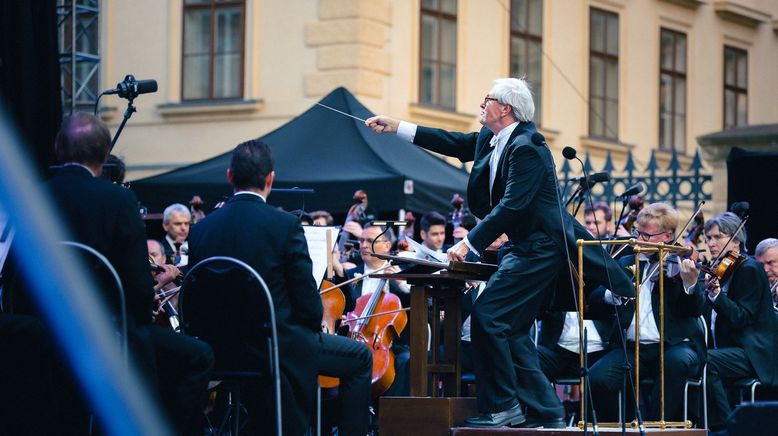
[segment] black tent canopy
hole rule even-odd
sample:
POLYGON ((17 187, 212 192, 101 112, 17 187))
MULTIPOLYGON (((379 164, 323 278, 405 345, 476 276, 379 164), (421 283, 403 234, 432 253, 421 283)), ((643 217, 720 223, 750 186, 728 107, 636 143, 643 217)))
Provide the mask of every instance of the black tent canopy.
MULTIPOLYGON (((276 177, 273 188, 313 188, 316 194, 271 193, 269 203, 289 209, 322 209, 343 214, 353 202, 352 195, 356 189, 363 189, 368 195, 370 208, 379 213, 404 209, 425 212, 431 210, 446 211, 450 209, 449 201, 454 193, 465 193, 468 175, 466 171, 454 167, 425 151, 400 139, 393 134, 376 135, 361 122, 316 105, 277 129, 260 138, 272 148, 276 177)), ((134 181, 131 185, 142 204, 152 211, 160 211, 169 204, 188 201, 195 194, 201 196, 208 208, 232 192, 225 177, 231 156, 228 152, 198 163, 159 175, 134 181)), ((374 115, 346 89, 339 87, 319 101, 323 104, 360 118, 367 118, 374 115)))

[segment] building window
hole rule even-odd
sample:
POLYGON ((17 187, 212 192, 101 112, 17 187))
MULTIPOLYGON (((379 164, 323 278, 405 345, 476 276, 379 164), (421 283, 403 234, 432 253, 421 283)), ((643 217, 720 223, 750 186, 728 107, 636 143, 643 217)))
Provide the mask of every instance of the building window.
POLYGON ((421 0, 421 16, 420 81, 419 102, 454 110, 456 99, 456 62, 457 20, 457 0, 421 0))
POLYGON ((613 140, 618 140, 619 81, 619 28, 618 15, 610 12, 592 8, 590 14, 589 114, 589 136, 613 140))
POLYGON ((659 143, 660 149, 670 151, 674 149, 680 152, 685 152, 686 128, 686 107, 687 39, 686 34, 666 29, 661 29, 660 36, 660 88, 659 111, 659 143))
POLYGON ((195 0, 185 0, 183 11, 182 100, 224 99, 241 98, 243 94, 243 70, 245 1, 195 0))
POLYGON ((534 121, 540 125, 542 86, 542 71, 541 67, 542 59, 542 0, 512 0, 510 14, 511 19, 510 42, 510 77, 525 77, 532 87, 534 97, 535 109, 534 121))
POLYGON ((748 56, 745 50, 724 46, 724 124, 723 128, 727 129, 746 125, 748 117, 748 56))

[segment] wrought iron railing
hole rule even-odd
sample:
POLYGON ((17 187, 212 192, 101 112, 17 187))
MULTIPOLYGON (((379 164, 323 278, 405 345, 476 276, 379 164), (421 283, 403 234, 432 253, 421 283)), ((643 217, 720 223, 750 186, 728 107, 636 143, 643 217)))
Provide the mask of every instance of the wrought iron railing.
MULTIPOLYGON (((666 168, 660 168, 656 158, 656 152, 652 150, 649 161, 644 170, 639 171, 633 158, 632 152, 628 151, 624 168, 619 172, 614 165, 610 151, 608 151, 603 167, 595 172, 587 151, 583 160, 585 171, 590 174, 600 171, 610 173, 610 182, 596 184, 591 190, 594 201, 605 201, 610 203, 630 186, 641 182, 646 188, 642 195, 646 203, 661 201, 668 202, 676 208, 683 206, 692 208, 702 200, 709 201, 712 197, 712 176, 705 171, 697 150, 688 168, 683 168, 674 150, 666 168)), ((568 198, 577 186, 576 180, 582 175, 579 170, 573 171, 569 160, 565 160, 560 171, 560 181, 564 199, 568 198)))

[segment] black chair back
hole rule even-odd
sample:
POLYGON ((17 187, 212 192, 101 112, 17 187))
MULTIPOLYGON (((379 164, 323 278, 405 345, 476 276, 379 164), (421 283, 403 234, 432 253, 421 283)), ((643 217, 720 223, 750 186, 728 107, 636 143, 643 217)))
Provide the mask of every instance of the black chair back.
POLYGON ((270 380, 274 386, 277 429, 280 435, 281 411, 281 396, 278 343, 274 308, 270 292, 264 281, 254 269, 240 260, 229 257, 218 256, 202 260, 192 267, 184 278, 179 297, 179 312, 182 333, 197 337, 213 347, 215 358, 214 379, 232 379, 238 381, 256 379, 270 380))

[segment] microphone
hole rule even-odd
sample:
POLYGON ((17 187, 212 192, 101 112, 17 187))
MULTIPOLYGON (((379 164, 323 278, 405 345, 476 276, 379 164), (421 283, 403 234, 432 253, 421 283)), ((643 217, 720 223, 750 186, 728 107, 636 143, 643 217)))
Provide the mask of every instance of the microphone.
POLYGON ((734 202, 730 207, 729 211, 735 214, 742 220, 748 214, 750 207, 750 203, 747 201, 742 201, 738 202, 734 202))
POLYGON ((400 221, 401 220, 375 220, 377 221, 372 221, 368 224, 372 226, 385 227, 403 227, 408 225, 408 222, 404 220, 400 221))
POLYGON ((616 198, 627 198, 631 196, 641 194, 644 190, 644 186, 642 183, 638 182, 630 187, 626 190, 619 196, 616 198))
MULTIPOLYGON (((595 173, 588 176, 588 187, 590 188, 597 183, 607 182, 610 181, 610 176, 608 172, 598 172, 600 173, 595 173)), ((579 184, 584 185, 587 183, 587 176, 583 176, 578 179, 579 184)))
POLYGON ((575 159, 577 154, 576 150, 572 147, 568 146, 564 147, 564 148, 562 153, 565 158, 569 160, 575 159))
POLYGON ((158 88, 157 81, 152 79, 148 80, 136 80, 133 75, 130 74, 125 77, 124 81, 118 83, 114 89, 104 91, 103 94, 107 95, 118 94, 119 97, 129 99, 133 99, 141 94, 157 92, 158 88))

